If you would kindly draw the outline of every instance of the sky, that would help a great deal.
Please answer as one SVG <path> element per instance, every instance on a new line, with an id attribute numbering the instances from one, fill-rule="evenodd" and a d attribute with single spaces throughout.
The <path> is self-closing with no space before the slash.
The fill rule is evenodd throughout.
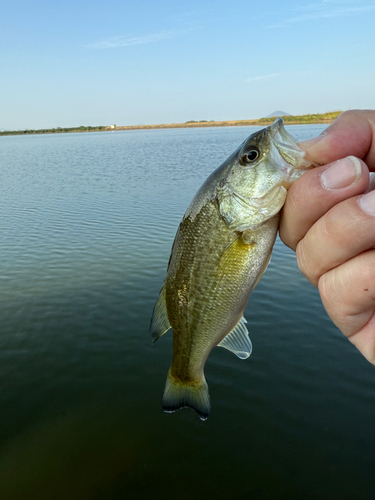
<path id="1" fill-rule="evenodd" d="M 170 0 L 63 0 L 13 0 L 2 4 L 0 14 L 0 130 L 14 130 L 92 125 L 134 125 L 183 122 L 190 120 L 228 120 L 260 118 L 278 110 L 293 114 L 302 114 L 361 108 L 375 108 L 375 0 L 323 0 L 319 1 L 265 0 L 194 0 L 190 1 Z"/>

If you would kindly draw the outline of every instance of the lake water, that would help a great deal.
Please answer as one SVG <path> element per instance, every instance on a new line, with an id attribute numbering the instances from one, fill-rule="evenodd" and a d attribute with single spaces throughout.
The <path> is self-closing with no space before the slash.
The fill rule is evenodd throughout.
<path id="1" fill-rule="evenodd" d="M 150 317 L 164 277 L 174 235 L 185 209 L 203 181 L 256 127 L 235 127 L 0 137 L 0 498 L 6 500 L 104 500 L 143 498 L 165 499 L 372 499 L 375 486 L 375 370 L 331 323 L 322 306 L 317 291 L 298 271 L 294 253 L 277 241 L 270 266 L 252 296 L 245 312 L 253 345 L 253 355 L 243 362 L 225 349 L 213 349 L 206 365 L 206 377 L 211 391 L 212 415 L 205 423 L 189 408 L 170 415 L 162 414 L 160 402 L 172 353 L 172 337 L 170 332 L 152 346 L 148 332 Z M 287 126 L 290 133 L 300 140 L 318 135 L 325 126 Z"/>

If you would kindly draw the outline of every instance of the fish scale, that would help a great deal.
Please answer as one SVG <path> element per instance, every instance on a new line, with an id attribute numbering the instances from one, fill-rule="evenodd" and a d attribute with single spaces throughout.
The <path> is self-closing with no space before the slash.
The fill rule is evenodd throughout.
<path id="1" fill-rule="evenodd" d="M 173 359 L 168 375 L 162 402 L 164 411 L 173 412 L 185 406 L 195 409 L 203 421 L 209 417 L 211 407 L 208 389 L 204 374 L 204 364 L 213 347 L 220 346 L 230 350 L 243 360 L 253 351 L 243 315 L 251 292 L 259 281 L 268 264 L 277 233 L 280 210 L 285 201 L 287 189 L 305 170 L 313 166 L 283 127 L 283 121 L 279 118 L 272 125 L 253 134 L 209 177 L 199 190 L 187 210 L 177 232 L 173 245 L 165 282 L 155 306 L 150 328 L 153 341 L 161 337 L 169 328 L 173 328 Z"/>

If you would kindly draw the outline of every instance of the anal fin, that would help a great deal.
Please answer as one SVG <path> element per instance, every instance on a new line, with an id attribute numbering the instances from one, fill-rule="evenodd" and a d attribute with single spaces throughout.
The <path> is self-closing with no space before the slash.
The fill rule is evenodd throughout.
<path id="1" fill-rule="evenodd" d="M 163 286 L 156 303 L 154 308 L 150 326 L 150 333 L 153 343 L 155 342 L 171 328 L 167 314 L 165 292 L 165 286 Z"/>
<path id="2" fill-rule="evenodd" d="M 252 345 L 248 333 L 246 326 L 246 320 L 242 315 L 242 317 L 237 324 L 232 330 L 218 345 L 232 352 L 236 355 L 241 359 L 247 359 L 250 355 L 252 351 Z"/>

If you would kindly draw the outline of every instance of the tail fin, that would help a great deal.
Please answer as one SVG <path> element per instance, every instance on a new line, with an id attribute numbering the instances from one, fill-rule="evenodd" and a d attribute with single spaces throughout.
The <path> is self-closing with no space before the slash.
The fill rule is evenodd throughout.
<path id="1" fill-rule="evenodd" d="M 169 370 L 162 401 L 162 407 L 164 412 L 171 413 L 176 411 L 184 407 L 189 407 L 193 409 L 198 413 L 201 420 L 205 420 L 209 417 L 211 409 L 208 386 L 203 375 L 201 382 L 200 381 L 187 384 L 175 379 Z"/>

